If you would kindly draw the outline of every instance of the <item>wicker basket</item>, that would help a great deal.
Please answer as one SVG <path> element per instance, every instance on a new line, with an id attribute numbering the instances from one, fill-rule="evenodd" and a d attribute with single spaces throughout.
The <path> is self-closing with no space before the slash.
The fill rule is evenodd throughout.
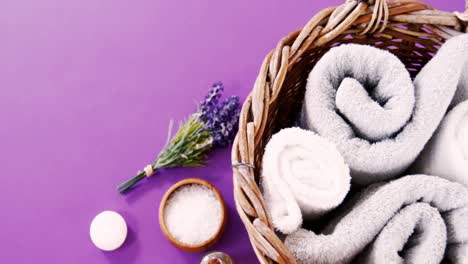
<path id="1" fill-rule="evenodd" d="M 348 0 L 340 6 L 324 9 L 317 14 L 300 30 L 293 32 L 278 42 L 278 46 L 267 55 L 261 67 L 253 89 L 243 105 L 238 133 L 232 151 L 234 193 L 237 210 L 247 230 L 253 248 L 261 263 L 296 263 L 294 258 L 275 233 L 258 184 L 264 147 L 272 135 L 280 129 L 292 125 L 294 118 L 301 106 L 308 74 L 320 57 L 332 47 L 344 43 L 357 43 L 368 44 L 388 50 L 400 58 L 413 77 L 436 52 L 439 47 L 446 39 L 466 31 L 468 13 L 452 13 L 436 10 L 424 3 L 413 0 L 400 0 L 389 2 L 382 0 L 366 1 Z"/>

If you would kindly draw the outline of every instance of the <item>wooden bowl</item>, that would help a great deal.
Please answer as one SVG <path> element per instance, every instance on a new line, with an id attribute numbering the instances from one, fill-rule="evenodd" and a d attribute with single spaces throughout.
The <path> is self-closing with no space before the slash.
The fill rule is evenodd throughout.
<path id="1" fill-rule="evenodd" d="M 203 251 L 207 249 L 213 245 L 219 240 L 221 236 L 227 221 L 226 208 L 225 203 L 220 193 L 213 185 L 206 181 L 201 179 L 195 178 L 189 178 L 180 181 L 174 184 L 164 195 L 160 204 L 159 211 L 159 221 L 160 227 L 164 235 L 173 245 L 182 250 L 189 252 L 198 252 Z M 167 201 L 174 192 L 181 187 L 194 184 L 197 184 L 205 186 L 212 190 L 217 198 L 221 202 L 222 217 L 221 224 L 219 228 L 215 234 L 204 242 L 200 244 L 194 245 L 187 244 L 177 240 L 178 239 L 174 238 L 167 228 L 165 221 L 165 209 Z"/>

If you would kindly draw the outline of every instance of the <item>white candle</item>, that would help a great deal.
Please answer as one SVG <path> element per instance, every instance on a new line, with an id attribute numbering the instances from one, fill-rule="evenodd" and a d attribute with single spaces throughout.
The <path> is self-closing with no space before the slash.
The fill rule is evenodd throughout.
<path id="1" fill-rule="evenodd" d="M 124 242 L 126 238 L 127 234 L 127 226 L 125 221 L 123 217 L 119 214 L 113 211 L 103 211 L 96 216 L 92 221 L 90 227 L 90 236 L 92 241 L 96 247 L 102 250 L 107 251 L 111 251 L 116 249 L 120 247 Z"/>

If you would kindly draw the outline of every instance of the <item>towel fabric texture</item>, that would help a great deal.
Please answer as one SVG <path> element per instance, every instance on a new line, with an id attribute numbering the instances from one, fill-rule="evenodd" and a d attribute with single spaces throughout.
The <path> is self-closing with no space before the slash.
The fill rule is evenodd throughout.
<path id="1" fill-rule="evenodd" d="M 449 260 L 453 263 L 468 263 L 468 190 L 462 185 L 435 176 L 417 175 L 411 175 L 390 182 L 386 184 L 375 184 L 370 186 L 346 205 L 340 215 L 330 223 L 320 235 L 303 229 L 287 236 L 285 244 L 295 256 L 299 263 L 348 263 L 355 259 L 356 263 L 409 263 L 418 264 L 439 263 L 443 260 Z"/>
<path id="2" fill-rule="evenodd" d="M 468 63 L 466 63 L 462 72 L 464 73 L 461 77 L 461 79 L 459 83 L 458 88 L 452 101 L 450 109 L 462 102 L 468 99 Z M 468 34 L 464 34 L 467 35 L 468 35 Z"/>
<path id="3" fill-rule="evenodd" d="M 263 166 L 261 182 L 267 207 L 271 215 L 274 227 L 285 234 L 295 231 L 302 225 L 303 219 L 314 219 L 326 213 L 341 204 L 349 190 L 351 181 L 349 170 L 342 157 L 334 145 L 330 142 L 312 132 L 297 128 L 286 128 L 274 135 L 267 144 L 263 158 Z"/>
<path id="4" fill-rule="evenodd" d="M 468 187 L 468 101 L 464 101 L 451 110 L 444 118 L 438 129 L 414 164 L 412 165 L 411 172 L 425 174 L 436 175 L 447 179 L 453 181 L 461 183 Z"/>
<path id="5" fill-rule="evenodd" d="M 423 68 L 412 83 L 408 72 L 398 58 L 386 51 L 369 46 L 350 44 L 333 48 L 321 58 L 309 75 L 300 123 L 302 127 L 311 130 L 335 143 L 351 170 L 353 182 L 363 185 L 390 179 L 402 174 L 415 160 L 438 126 L 452 102 L 461 100 L 468 95 L 468 75 L 464 72 L 468 64 L 468 34 L 463 34 L 447 41 L 433 58 Z"/>

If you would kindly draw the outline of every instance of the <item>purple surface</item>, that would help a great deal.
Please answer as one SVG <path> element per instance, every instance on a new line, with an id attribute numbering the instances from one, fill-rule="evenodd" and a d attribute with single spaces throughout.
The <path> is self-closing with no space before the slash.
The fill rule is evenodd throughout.
<path id="1" fill-rule="evenodd" d="M 2 0 L 0 11 L 0 173 L 0 259 L 2 263 L 159 263 L 198 263 L 202 255 L 181 252 L 166 242 L 159 228 L 157 210 L 163 194 L 173 183 L 187 177 L 200 177 L 210 181 L 219 188 L 227 202 L 229 212 L 227 229 L 222 239 L 213 249 L 227 252 L 239 263 L 257 263 L 244 228 L 234 209 L 229 149 L 214 151 L 206 168 L 166 170 L 154 177 L 126 196 L 120 196 L 114 188 L 155 158 L 157 152 L 164 144 L 168 122 L 172 118 L 180 120 L 193 111 L 197 100 L 201 99 L 213 81 L 225 81 L 226 94 L 237 94 L 245 98 L 252 86 L 263 58 L 282 36 L 300 27 L 320 9 L 344 0 L 324 1 L 249 0 L 229 1 L 145 0 L 137 1 L 93 0 L 69 1 L 53 0 Z M 102 210 L 116 210 L 126 218 L 130 231 L 127 242 L 118 251 L 106 253 L 95 248 L 89 238 L 89 224 L 93 217 Z M 463 1 L 434 1 L 427 1 L 439 8 L 450 11 L 463 10 Z"/>

